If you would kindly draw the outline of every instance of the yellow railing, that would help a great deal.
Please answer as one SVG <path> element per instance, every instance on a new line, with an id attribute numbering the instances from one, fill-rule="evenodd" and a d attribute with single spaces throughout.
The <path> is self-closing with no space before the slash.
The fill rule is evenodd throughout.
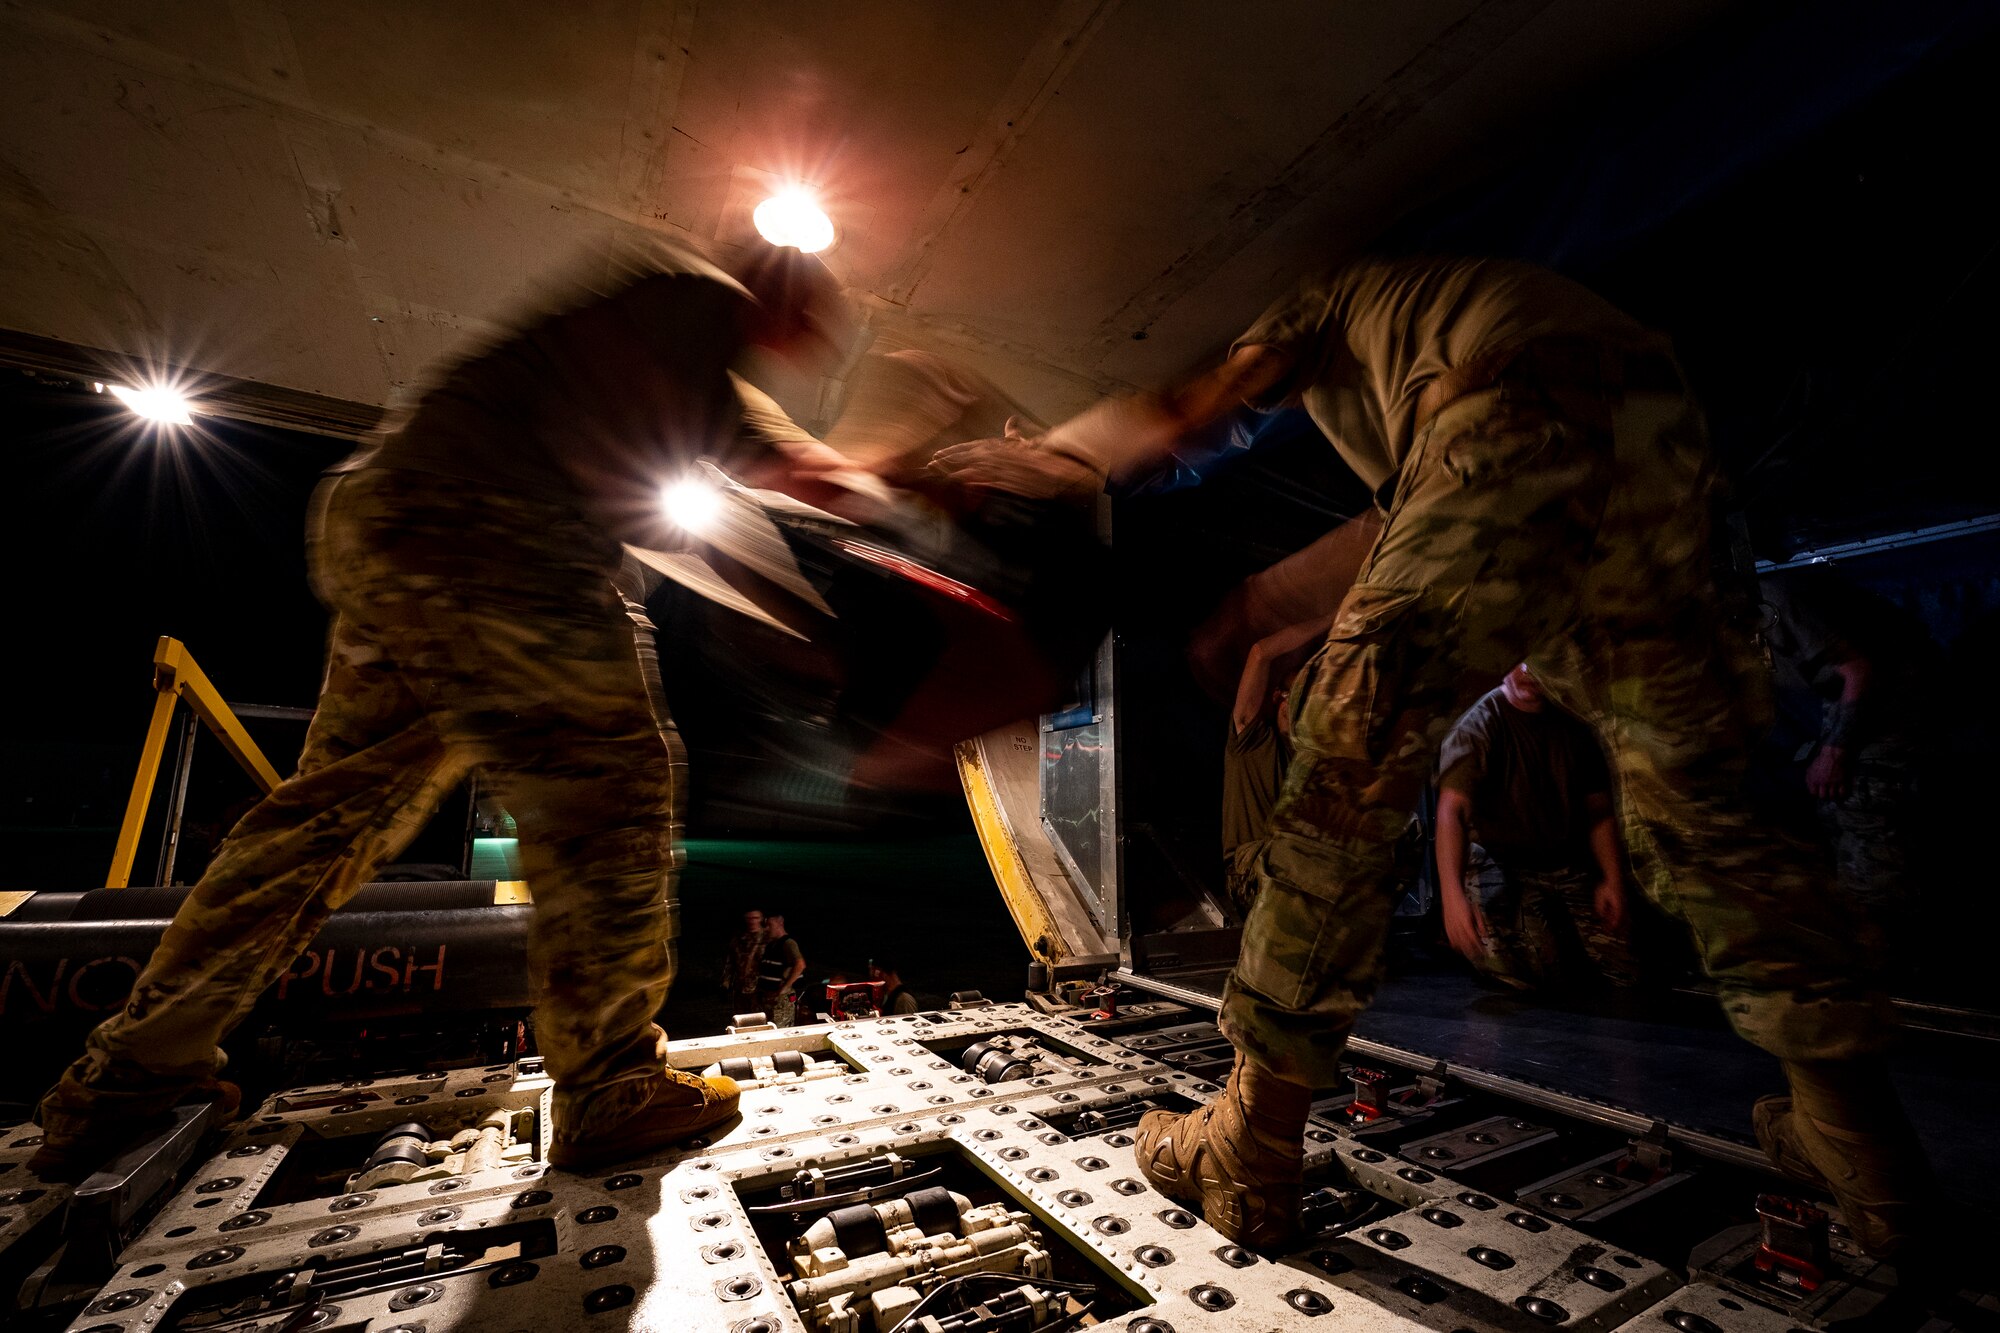
<path id="1" fill-rule="evenodd" d="M 163 636 L 155 649 L 153 687 L 158 693 L 107 880 L 107 888 L 127 887 L 177 705 L 184 701 L 266 794 L 275 789 L 281 778 L 180 640 Z"/>
<path id="2" fill-rule="evenodd" d="M 1020 854 L 976 741 L 965 741 L 955 746 L 955 759 L 978 837 L 1004 901 L 1031 953 L 1040 961 L 1053 965 L 1062 962 L 1069 953 L 1064 937 Z"/>

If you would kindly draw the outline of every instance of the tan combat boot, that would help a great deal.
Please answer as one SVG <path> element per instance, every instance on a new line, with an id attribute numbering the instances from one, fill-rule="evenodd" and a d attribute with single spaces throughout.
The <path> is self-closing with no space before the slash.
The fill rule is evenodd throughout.
<path id="1" fill-rule="evenodd" d="M 1865 1132 L 1838 1127 L 1800 1107 L 1790 1097 L 1768 1096 L 1757 1101 L 1752 1115 L 1758 1142 L 1771 1161 L 1788 1176 L 1830 1191 L 1851 1234 L 1866 1252 L 1877 1259 L 1890 1259 L 1907 1250 L 1920 1235 L 1936 1200 L 1928 1166 L 1906 1131 Z"/>
<path id="2" fill-rule="evenodd" d="M 235 1119 L 241 1107 L 241 1090 L 235 1083 L 210 1077 L 193 1084 L 137 1096 L 127 1093 L 93 1108 L 86 1092 L 81 1098 L 59 1083 L 57 1092 L 71 1092 L 70 1096 L 49 1095 L 37 1113 L 43 1124 L 42 1142 L 26 1165 L 28 1170 L 46 1182 L 78 1183 L 149 1133 L 163 1132 L 172 1122 L 171 1107 L 188 1103 L 211 1103 L 216 1111 L 210 1128 L 224 1126 Z"/>
<path id="3" fill-rule="evenodd" d="M 637 1084 L 619 1100 L 632 1102 L 630 1109 L 614 1109 L 599 1104 L 588 1107 L 575 1130 L 559 1123 L 550 1148 L 550 1161 L 556 1168 L 586 1170 L 635 1157 L 689 1139 L 735 1117 L 741 1092 L 734 1080 L 723 1076 L 707 1078 L 668 1067 L 661 1072 Z"/>
<path id="4" fill-rule="evenodd" d="M 1288 1238 L 1297 1229 L 1302 1182 L 1303 1134 L 1311 1099 L 1311 1090 L 1277 1077 L 1239 1054 L 1223 1094 L 1209 1104 L 1186 1114 L 1154 1110 L 1140 1120 L 1135 1151 L 1142 1172 L 1159 1191 L 1178 1201 L 1198 1206 L 1209 1224 L 1231 1240 L 1252 1248 L 1269 1248 Z"/>

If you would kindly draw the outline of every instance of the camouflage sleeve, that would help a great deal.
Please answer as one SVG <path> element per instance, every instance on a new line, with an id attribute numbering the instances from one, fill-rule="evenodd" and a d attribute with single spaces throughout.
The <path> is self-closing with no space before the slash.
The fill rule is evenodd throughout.
<path id="1" fill-rule="evenodd" d="M 1322 356 L 1322 330 L 1329 306 L 1329 298 L 1321 283 L 1307 280 L 1269 307 L 1229 348 L 1230 355 L 1251 347 L 1272 347 L 1289 355 L 1292 364 L 1290 372 L 1249 405 L 1267 411 L 1284 405 L 1309 385 Z"/>
<path id="2" fill-rule="evenodd" d="M 907 350 L 866 357 L 854 376 L 848 398 L 834 424 L 826 432 L 826 442 L 847 457 L 863 461 L 899 457 L 927 443 L 959 419 L 979 393 L 942 358 Z"/>
<path id="3" fill-rule="evenodd" d="M 758 453 L 765 447 L 775 447 L 782 450 L 788 445 L 818 445 L 821 441 L 791 418 L 777 401 L 742 377 L 731 372 L 729 378 L 741 403 L 741 434 Z"/>
<path id="4" fill-rule="evenodd" d="M 737 283 L 719 274 L 668 271 L 639 276 L 605 298 L 627 321 L 648 353 L 663 364 L 673 365 L 695 360 L 730 365 L 743 343 L 747 319 L 755 303 Z"/>
<path id="5" fill-rule="evenodd" d="M 512 370 L 522 381 L 524 428 L 537 438 L 548 459 L 621 539 L 656 548 L 659 486 L 705 456 L 727 467 L 743 440 L 741 402 L 730 381 L 729 368 L 743 346 L 742 293 L 694 274 L 658 274 L 586 305 L 551 316 L 523 335 L 522 361 Z"/>

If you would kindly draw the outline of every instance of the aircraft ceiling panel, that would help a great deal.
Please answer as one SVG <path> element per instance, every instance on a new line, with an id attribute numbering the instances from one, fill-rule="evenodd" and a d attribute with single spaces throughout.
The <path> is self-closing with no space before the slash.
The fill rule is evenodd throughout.
<path id="1" fill-rule="evenodd" d="M 0 258 L 0 329 L 155 355 L 286 387 L 378 404 L 513 309 L 523 292 L 592 241 L 634 226 L 708 242 L 738 232 L 772 180 L 797 173 L 822 183 L 843 236 L 828 260 L 868 309 L 882 346 L 927 342 L 966 357 L 1044 417 L 1060 417 L 1106 389 L 1155 383 L 1212 355 L 1293 272 L 1357 244 L 1445 186 L 1503 162 L 1555 106 L 1715 14 L 1729 0 L 1688 0 L 1636 10 L 1573 0 L 1428 0 L 1404 5 L 1023 0 L 957 6 L 907 0 L 819 7 L 772 0 L 603 0 L 559 8 L 509 0 L 469 11 L 371 1 L 332 8 L 293 0 L 199 0 L 167 10 L 100 0 L 26 0 L 0 11 L 0 208 L 19 242 Z"/>
<path id="2" fill-rule="evenodd" d="M 702 220 L 709 227 L 743 224 L 741 213 L 763 196 L 761 172 L 817 180 L 831 201 L 843 235 L 829 259 L 846 279 L 867 290 L 880 290 L 894 273 L 919 222 L 964 153 L 974 151 L 986 121 L 1059 6 L 1051 0 L 1013 0 L 1006 4 L 936 5 L 919 0 L 869 5 L 809 6 L 763 1 L 702 8 L 692 28 L 693 51 L 674 112 L 672 172 L 655 184 L 650 200 L 670 200 L 705 174 L 712 184 Z"/>
<path id="3" fill-rule="evenodd" d="M 1431 0 L 1412 6 L 1334 5 L 1174 6 L 1167 22 L 1155 6 L 1126 6 L 1104 26 L 973 208 L 941 246 L 936 266 L 916 293 L 919 308 L 993 324 L 1014 338 L 1067 353 L 1079 348 L 1153 279 L 1214 234 L 1345 111 L 1468 7 L 1466 0 Z"/>
<path id="4" fill-rule="evenodd" d="M 275 60 L 288 45 L 299 58 L 291 92 L 341 122 L 374 125 L 465 157 L 502 165 L 523 177 L 598 199 L 616 178 L 638 46 L 665 47 L 664 36 L 641 28 L 647 5 L 637 0 L 597 0 L 553 6 L 533 0 L 487 0 L 475 6 L 414 5 L 393 0 L 345 0 L 340 4 L 259 0 L 248 8 L 270 10 L 277 37 L 266 39 Z"/>

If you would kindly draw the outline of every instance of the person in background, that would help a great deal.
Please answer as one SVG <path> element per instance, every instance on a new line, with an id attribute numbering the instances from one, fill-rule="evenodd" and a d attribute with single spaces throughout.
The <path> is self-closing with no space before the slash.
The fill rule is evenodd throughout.
<path id="1" fill-rule="evenodd" d="M 765 917 L 765 938 L 759 964 L 757 995 L 760 1008 L 776 1026 L 787 1027 L 797 1024 L 799 1012 L 797 986 L 806 969 L 806 962 L 798 942 L 786 932 L 784 914 L 766 912 Z"/>
<path id="2" fill-rule="evenodd" d="M 744 930 L 731 940 L 725 962 L 723 978 L 724 988 L 736 1002 L 751 1006 L 757 1000 L 761 960 L 765 942 L 764 914 L 761 909 L 753 908 L 745 912 L 743 920 Z"/>
<path id="3" fill-rule="evenodd" d="M 1520 664 L 1461 717 L 1442 745 L 1435 845 L 1447 936 L 1454 947 L 1485 974 L 1522 989 L 1556 986 L 1588 966 L 1613 986 L 1630 986 L 1638 980 L 1638 964 L 1626 941 L 1623 857 L 1613 816 L 1610 776 L 1600 746 L 1586 725 L 1550 703 L 1527 664 Z"/>
<path id="4" fill-rule="evenodd" d="M 1893 935 L 1918 892 L 1913 866 L 1920 815 L 1917 774 L 1915 654 L 1885 629 L 1867 635 L 1859 616 L 1835 616 L 1824 572 L 1815 578 L 1782 573 L 1760 577 L 1761 634 L 1769 655 L 1779 705 L 1802 700 L 1814 716 L 1802 730 L 1813 734 L 1794 757 L 1805 760 L 1804 781 L 1832 850 L 1839 886 L 1875 923 Z"/>
<path id="5" fill-rule="evenodd" d="M 884 962 L 878 959 L 870 963 L 870 980 L 887 984 L 880 1002 L 880 1012 L 884 1014 L 915 1014 L 922 1008 L 915 996 L 905 985 L 894 962 Z"/>

